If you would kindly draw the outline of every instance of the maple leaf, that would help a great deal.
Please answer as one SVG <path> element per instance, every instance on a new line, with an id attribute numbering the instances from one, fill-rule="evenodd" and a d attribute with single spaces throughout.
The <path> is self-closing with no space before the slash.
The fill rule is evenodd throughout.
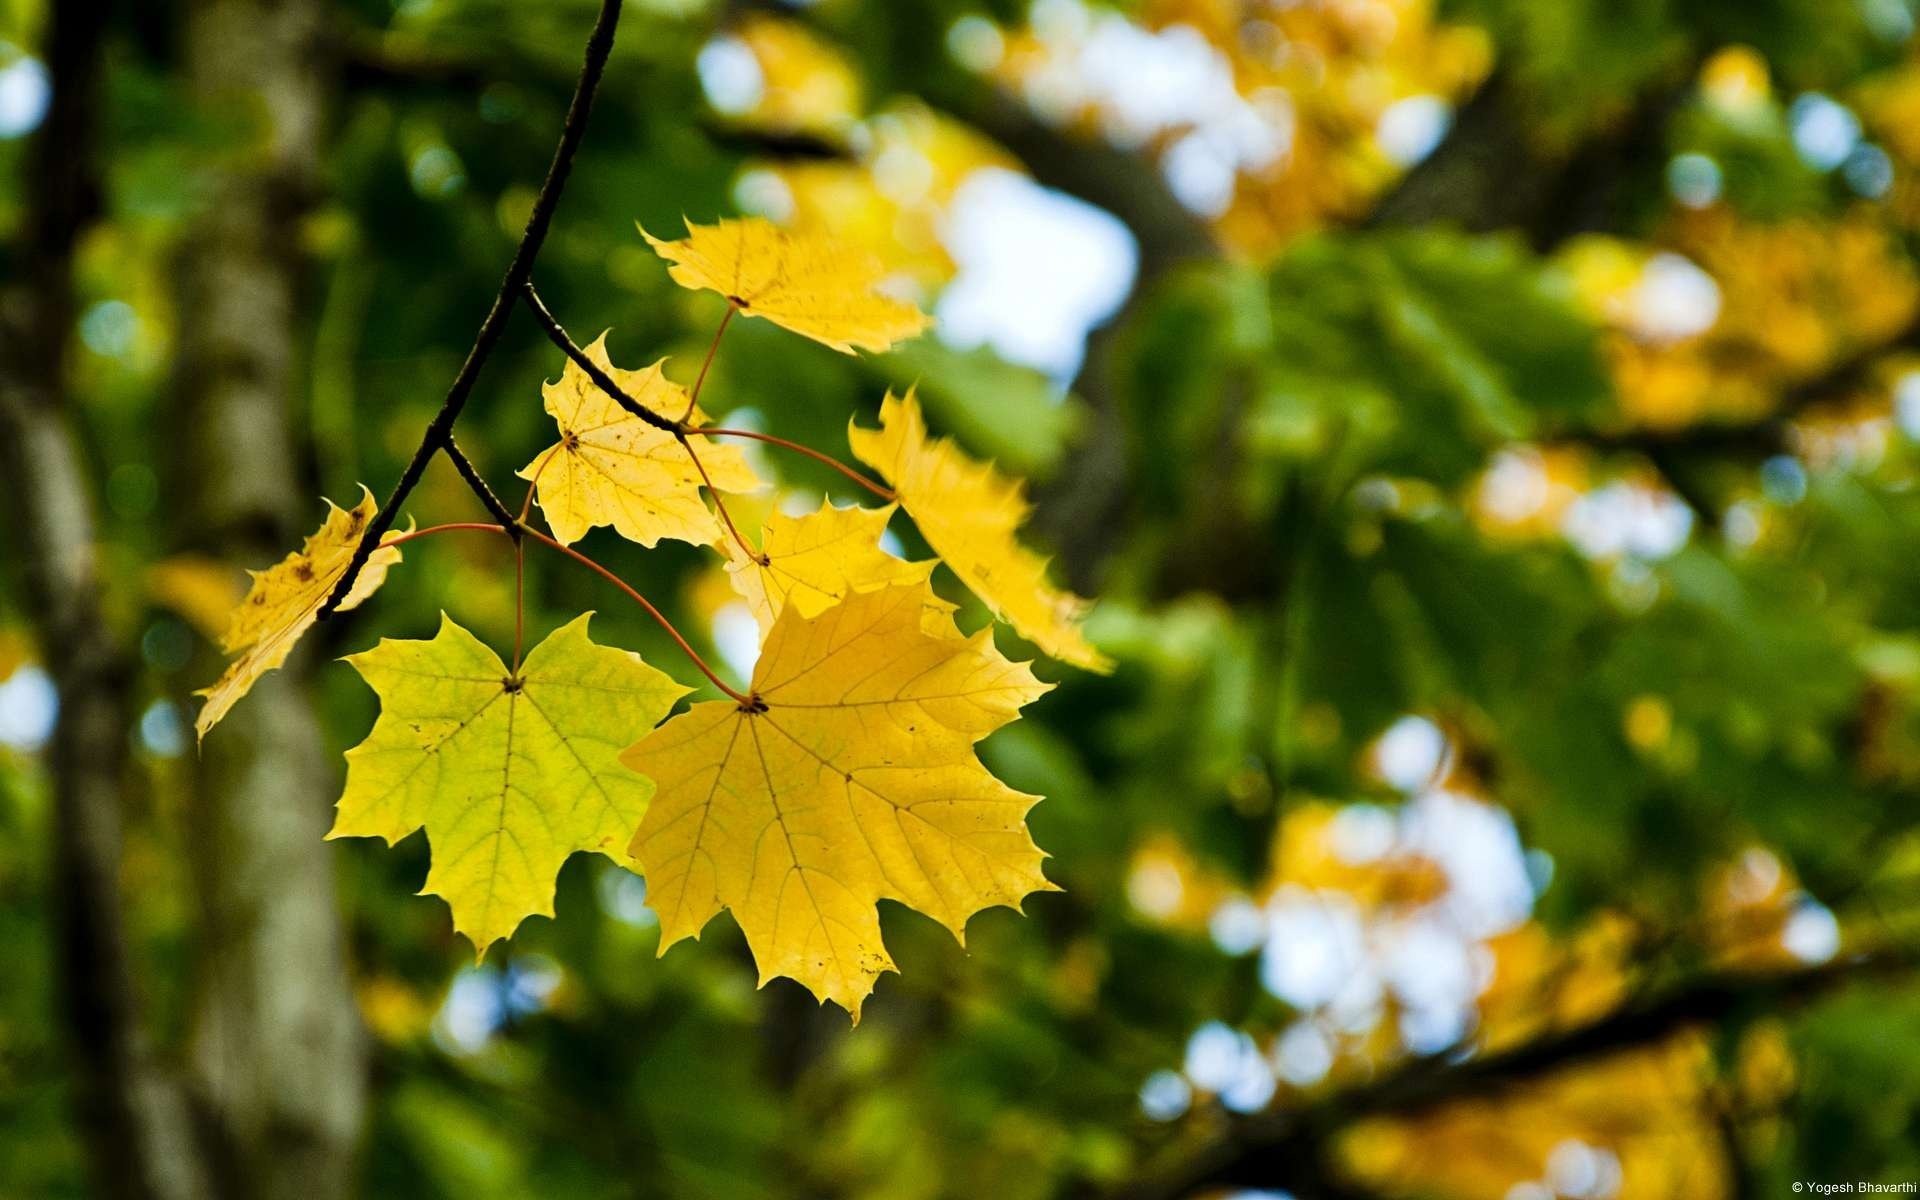
<path id="1" fill-rule="evenodd" d="M 588 637 L 589 612 L 557 630 L 531 651 L 516 675 L 485 645 L 445 615 L 437 635 L 429 641 L 382 640 L 374 649 L 347 658 L 381 698 L 381 713 L 367 739 L 347 752 L 348 778 L 329 837 L 378 836 L 393 844 L 424 826 L 433 854 L 424 892 L 447 899 L 456 930 L 468 936 L 480 954 L 533 914 L 552 916 L 556 873 L 574 851 L 597 851 L 618 859 L 653 794 L 653 783 L 621 766 L 617 755 L 636 729 L 653 726 L 687 690 L 634 654 L 595 644 Z"/>
<path id="2" fill-rule="evenodd" d="M 1091 602 L 1049 585 L 1045 560 L 1018 542 L 1017 533 L 1030 511 L 1021 482 L 1003 477 L 991 465 L 972 460 L 947 438 L 930 439 L 917 398 L 911 389 L 903 399 L 887 393 L 880 412 L 881 428 L 873 431 L 850 423 L 849 438 L 854 454 L 885 477 L 932 548 L 994 613 L 1053 658 L 1102 673 L 1111 670 L 1112 662 L 1086 641 L 1079 624 Z"/>
<path id="3" fill-rule="evenodd" d="M 582 368 L 569 358 L 560 381 L 543 384 L 544 406 L 560 428 L 560 439 L 517 474 L 535 482 L 536 496 L 555 538 L 570 545 L 596 526 L 611 525 L 624 537 L 650 548 L 666 537 L 705 546 L 719 537 L 719 526 L 699 494 L 704 481 L 690 451 L 674 435 L 634 416 L 598 387 Z M 585 352 L 630 397 L 652 411 L 676 421 L 687 408 L 688 392 L 665 377 L 659 362 L 641 371 L 618 370 L 610 362 L 603 333 Z M 700 451 L 700 460 L 714 489 L 735 493 L 755 491 L 762 485 L 737 446 L 714 445 Z M 688 416 L 689 425 L 705 424 L 705 416 L 697 410 Z"/>
<path id="4" fill-rule="evenodd" d="M 854 594 L 810 618 L 791 604 L 780 614 L 755 668 L 750 706 L 728 701 L 697 704 L 629 748 L 621 760 L 657 781 L 659 790 L 630 846 L 662 924 L 661 950 L 698 932 L 722 907 L 732 909 L 758 964 L 761 983 L 784 974 L 847 1009 L 855 1021 L 877 975 L 894 967 L 881 939 L 876 902 L 892 898 L 931 916 L 962 938 L 969 916 L 995 904 L 1017 908 L 1030 892 L 1053 889 L 1023 818 L 1037 800 L 995 780 L 978 760 L 972 747 L 1050 687 L 996 651 L 988 628 L 971 637 L 928 632 L 922 625 L 931 593 L 925 581 Z"/>
<path id="5" fill-rule="evenodd" d="M 671 263 L 670 276 L 685 288 L 719 291 L 741 315 L 759 317 L 847 354 L 857 348 L 880 352 L 927 329 L 932 320 L 915 306 L 876 291 L 886 271 L 880 261 L 864 251 L 780 229 L 762 218 L 722 219 L 712 226 L 687 223 L 688 237 L 673 241 L 658 239 L 640 229 L 650 246 Z"/>
<path id="6" fill-rule="evenodd" d="M 791 605 L 804 617 L 814 617 L 852 593 L 891 585 L 926 582 L 936 564 L 933 560 L 912 562 L 885 552 L 878 543 L 897 505 L 874 509 L 857 507 L 837 508 L 824 499 L 818 512 L 797 517 L 777 513 L 764 524 L 758 559 L 728 541 L 728 573 L 733 589 L 745 599 L 763 634 L 771 630 L 782 608 Z M 954 606 L 931 596 L 936 613 L 950 614 Z"/>
<path id="7" fill-rule="evenodd" d="M 314 624 L 318 612 L 348 566 L 363 532 L 378 510 L 372 494 L 362 486 L 361 500 L 353 509 L 342 509 L 327 501 L 328 514 L 320 529 L 307 538 L 302 548 L 268 569 L 251 572 L 252 585 L 231 618 L 221 640 L 224 651 L 236 657 L 213 685 L 194 693 L 207 698 L 194 722 L 198 738 L 203 738 L 264 674 L 281 666 L 304 632 Z M 379 588 L 389 568 L 403 557 L 397 548 L 382 546 L 372 552 L 337 611 L 350 611 Z"/>

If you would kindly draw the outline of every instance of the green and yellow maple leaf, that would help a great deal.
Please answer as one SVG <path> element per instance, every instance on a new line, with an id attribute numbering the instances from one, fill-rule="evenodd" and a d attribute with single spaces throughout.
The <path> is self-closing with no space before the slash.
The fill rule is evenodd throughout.
<path id="1" fill-rule="evenodd" d="M 730 541 L 723 544 L 728 556 L 727 570 L 733 587 L 746 601 L 764 635 L 771 630 L 780 611 L 791 604 L 805 617 L 814 617 L 853 593 L 891 585 L 926 582 L 936 564 L 933 560 L 914 562 L 887 553 L 879 543 L 896 506 L 873 509 L 859 507 L 837 508 L 824 499 L 818 512 L 796 517 L 777 512 L 763 526 L 758 558 L 751 556 Z M 953 606 L 935 597 L 939 612 L 950 613 Z"/>
<path id="2" fill-rule="evenodd" d="M 363 487 L 360 501 L 353 509 L 342 509 L 327 501 L 328 514 L 320 529 L 307 538 L 302 548 L 268 569 L 251 572 L 251 587 L 232 616 L 222 639 L 223 650 L 236 657 L 214 684 L 195 693 L 206 698 L 195 722 L 197 736 L 203 738 L 264 674 L 281 666 L 304 633 L 314 624 L 317 614 L 347 568 L 362 534 L 378 510 L 372 494 Z M 380 587 L 389 568 L 403 557 L 397 548 L 381 546 L 370 555 L 337 611 L 353 609 Z"/>
<path id="3" fill-rule="evenodd" d="M 878 352 L 924 331 L 933 321 L 917 307 L 876 290 L 886 273 L 883 264 L 865 251 L 780 229 L 762 218 L 722 219 L 712 226 L 687 222 L 688 237 L 676 241 L 656 239 L 642 227 L 642 236 L 671 265 L 669 275 L 684 288 L 716 290 L 743 316 L 759 317 L 847 354 L 859 348 Z"/>
<path id="4" fill-rule="evenodd" d="M 621 536 L 649 547 L 666 537 L 705 546 L 718 538 L 721 528 L 699 493 L 703 485 L 734 493 L 755 491 L 762 485 L 737 446 L 713 445 L 700 449 L 698 466 L 687 446 L 672 434 L 636 417 L 598 387 L 583 369 L 569 358 L 560 380 L 543 385 L 544 406 L 559 426 L 560 440 L 518 473 L 535 483 L 537 499 L 555 538 L 570 545 L 598 525 L 612 525 Z M 664 376 L 660 362 L 637 372 L 612 366 L 602 334 L 585 353 L 640 405 L 675 421 L 688 409 L 688 392 Z M 705 424 L 705 416 L 696 409 L 688 418 L 689 425 Z"/>
<path id="5" fill-rule="evenodd" d="M 1018 542 L 1018 531 L 1031 511 L 1021 482 L 1004 477 L 990 465 L 972 460 L 948 439 L 930 439 L 917 398 L 910 389 L 903 399 L 888 393 L 881 406 L 881 429 L 872 431 L 850 422 L 849 439 L 856 456 L 882 474 L 929 544 L 995 615 L 1054 658 L 1094 671 L 1107 672 L 1113 664 L 1087 641 L 1079 625 L 1090 602 L 1049 584 L 1045 560 Z"/>
<path id="6" fill-rule="evenodd" d="M 653 727 L 688 690 L 629 652 L 597 645 L 588 638 L 588 613 L 546 637 L 515 674 L 484 644 L 444 615 L 436 637 L 427 641 L 382 640 L 376 648 L 347 658 L 381 698 L 381 714 L 367 739 L 347 753 L 348 777 L 330 836 L 378 836 L 391 844 L 425 827 L 433 856 L 423 894 L 441 895 L 451 906 L 455 929 L 469 937 L 480 954 L 533 914 L 552 916 L 555 876 L 574 851 L 597 851 L 619 860 L 654 791 L 652 782 L 621 765 L 618 754 L 638 730 Z"/>
<path id="7" fill-rule="evenodd" d="M 995 905 L 1017 907 L 1034 890 L 1052 890 L 1024 817 L 1038 798 L 1009 789 L 980 764 L 973 746 L 1049 688 L 996 650 L 987 629 L 971 637 L 928 632 L 923 618 L 933 594 L 920 582 L 855 593 L 810 618 L 793 605 L 781 612 L 754 671 L 751 706 L 729 701 L 700 703 L 630 747 L 621 761 L 657 781 L 659 790 L 630 845 L 662 923 L 662 949 L 699 932 L 722 908 L 731 908 L 753 952 L 762 981 L 787 975 L 847 1009 L 855 1020 L 878 975 L 894 967 L 881 938 L 876 902 L 892 898 L 933 917 L 960 937 L 971 914 Z"/>

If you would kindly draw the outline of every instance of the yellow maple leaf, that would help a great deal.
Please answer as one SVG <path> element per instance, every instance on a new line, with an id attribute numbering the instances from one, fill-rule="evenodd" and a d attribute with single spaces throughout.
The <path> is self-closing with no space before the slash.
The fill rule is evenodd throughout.
<path id="1" fill-rule="evenodd" d="M 855 455 L 883 475 L 932 548 L 991 610 L 1050 656 L 1093 671 L 1108 672 L 1113 663 L 1085 640 L 1079 624 L 1090 602 L 1049 585 L 1045 560 L 1020 544 L 1016 533 L 1030 512 L 1021 482 L 1003 477 L 992 465 L 972 460 L 947 438 L 930 439 L 918 401 L 911 388 L 903 399 L 887 394 L 880 411 L 881 429 L 872 431 L 850 423 L 849 438 Z"/>
<path id="2" fill-rule="evenodd" d="M 935 918 L 960 937 L 970 915 L 997 904 L 1017 908 L 1028 893 L 1052 888 L 1023 818 L 1038 798 L 1012 790 L 985 771 L 972 747 L 1049 688 L 997 652 L 986 629 L 970 638 L 927 632 L 922 622 L 931 591 L 921 582 L 854 594 L 810 618 L 791 605 L 780 614 L 754 671 L 751 706 L 723 700 L 695 705 L 628 749 L 621 761 L 658 782 L 658 792 L 630 845 L 662 923 L 661 950 L 700 931 L 722 908 L 731 908 L 754 954 L 762 982 L 784 974 L 846 1008 L 855 1021 L 877 975 L 894 967 L 881 939 L 876 903 L 895 899 Z"/>
<path id="3" fill-rule="evenodd" d="M 553 915 L 555 876 L 574 851 L 602 852 L 617 860 L 653 794 L 653 783 L 621 766 L 617 755 L 636 730 L 656 723 L 687 690 L 635 654 L 591 643 L 585 613 L 540 642 L 515 674 L 484 644 L 444 615 L 436 637 L 427 641 L 382 640 L 374 649 L 347 658 L 381 698 L 381 714 L 366 740 L 347 752 L 348 776 L 330 837 L 377 836 L 392 844 L 425 827 L 433 860 L 423 893 L 440 895 L 451 905 L 455 929 L 469 937 L 480 955 L 495 941 L 509 936 L 527 915 Z"/>
<path id="4" fill-rule="evenodd" d="M 885 271 L 880 261 L 862 250 L 783 230 L 762 218 L 722 219 L 712 226 L 687 223 L 688 237 L 673 242 L 655 238 L 642 227 L 641 233 L 655 250 L 672 264 L 669 275 L 684 288 L 719 291 L 741 315 L 762 318 L 847 354 L 858 348 L 880 352 L 927 329 L 932 320 L 915 306 L 876 291 Z"/>
<path id="5" fill-rule="evenodd" d="M 213 685 L 195 693 L 207 698 L 196 719 L 196 734 L 202 739 L 262 675 L 279 667 L 308 628 L 349 564 L 360 536 L 378 510 L 373 496 L 363 486 L 361 500 L 353 509 L 343 510 L 327 501 L 328 515 L 320 529 L 306 539 L 304 546 L 271 568 L 251 573 L 253 583 L 229 623 L 221 642 L 226 653 L 239 655 Z M 382 546 L 372 552 L 337 611 L 351 610 L 379 588 L 389 568 L 403 557 L 397 548 Z"/>
<path id="6" fill-rule="evenodd" d="M 556 539 L 571 545 L 593 527 L 611 524 L 623 537 L 652 548 L 662 537 L 709 545 L 721 530 L 700 494 L 702 465 L 713 487 L 726 492 L 750 492 L 762 486 L 738 447 L 717 444 L 700 449 L 698 467 L 688 449 L 674 435 L 634 416 L 598 387 L 582 368 L 569 358 L 560 381 L 543 384 L 544 405 L 559 427 L 560 439 L 519 472 L 520 477 L 535 481 L 537 499 Z M 687 410 L 688 392 L 665 377 L 659 362 L 639 372 L 614 368 L 606 351 L 604 332 L 585 352 L 631 398 L 652 411 L 676 421 Z M 687 423 L 703 425 L 705 416 L 696 409 Z"/>
<path id="7" fill-rule="evenodd" d="M 746 600 L 763 634 L 771 630 L 781 609 L 791 604 L 804 617 L 814 617 L 852 593 L 891 585 L 925 583 L 936 564 L 932 559 L 914 563 L 881 550 L 879 541 L 896 506 L 836 508 L 824 499 L 818 512 L 798 517 L 777 513 L 764 524 L 758 559 L 729 541 L 727 571 L 734 590 Z M 950 612 L 953 607 L 935 597 L 933 601 L 940 612 Z"/>

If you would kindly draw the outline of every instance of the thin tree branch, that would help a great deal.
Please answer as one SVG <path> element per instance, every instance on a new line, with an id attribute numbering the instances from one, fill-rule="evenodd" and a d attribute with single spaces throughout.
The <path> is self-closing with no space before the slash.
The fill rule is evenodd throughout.
<path id="1" fill-rule="evenodd" d="M 697 405 L 698 399 L 723 336 L 737 310 L 734 304 L 730 302 L 712 339 L 695 382 L 689 393 L 688 403 L 680 418 L 682 424 L 690 420 Z"/>
<path id="2" fill-rule="evenodd" d="M 579 347 L 544 303 L 530 279 L 521 284 L 520 295 L 550 340 L 581 368 L 598 387 L 630 414 L 654 427 L 679 436 L 685 431 L 685 425 L 651 410 L 626 393 L 614 380 Z"/>
<path id="3" fill-rule="evenodd" d="M 445 447 L 447 455 L 459 473 L 487 509 L 517 542 L 521 536 L 519 524 L 513 515 L 487 484 L 474 465 L 460 449 L 450 434 Z"/>
<path id="4" fill-rule="evenodd" d="M 750 560 L 764 567 L 771 561 L 765 553 L 754 548 L 742 535 L 727 509 L 721 493 L 715 488 L 707 471 L 686 435 L 679 434 L 677 440 L 687 452 L 714 504 L 720 519 L 734 542 Z"/>
<path id="5" fill-rule="evenodd" d="M 740 437 L 775 445 L 810 458 L 833 469 L 881 499 L 891 503 L 897 501 L 897 494 L 829 455 L 806 445 L 775 435 L 753 430 L 725 427 L 702 426 L 686 429 L 686 436 L 721 437 Z"/>
<path id="6" fill-rule="evenodd" d="M 741 436 L 780 445 L 821 461 L 887 500 L 895 499 L 892 493 L 823 453 L 782 438 L 750 431 L 688 425 L 698 394 L 733 311 L 730 307 L 714 336 L 689 401 L 686 415 L 677 422 L 645 407 L 627 393 L 579 347 L 543 301 L 531 279 L 524 284 L 520 294 L 550 339 L 604 392 L 626 410 L 650 425 L 672 434 L 685 447 L 714 501 L 720 516 L 738 545 L 752 558 L 763 558 L 739 533 L 688 438 L 692 436 Z"/>
<path id="7" fill-rule="evenodd" d="M 689 659 L 715 687 L 744 708 L 752 707 L 757 701 L 751 694 L 739 692 L 722 679 L 662 612 L 641 593 L 608 568 L 584 553 L 530 526 L 518 525 L 520 532 L 587 567 L 615 586 L 642 607 L 673 640 Z M 490 532 L 513 537 L 514 526 L 483 522 L 452 522 L 418 529 L 387 539 L 382 545 L 395 546 L 421 538 L 454 531 Z"/>
<path id="8" fill-rule="evenodd" d="M 531 273 L 570 173 L 612 45 L 623 0 L 602 0 L 599 16 L 587 42 L 581 72 L 548 173 L 537 196 L 526 227 L 501 286 L 442 405 L 394 489 L 365 530 L 348 567 L 317 615 L 321 620 L 330 616 L 351 590 L 366 561 L 395 520 L 399 510 L 435 452 L 451 446 L 452 429 L 503 332 L 520 291 Z"/>
<path id="9" fill-rule="evenodd" d="M 687 439 L 693 436 L 736 436 L 777 445 L 812 458 L 832 468 L 884 500 L 894 501 L 895 494 L 821 451 L 777 436 L 750 430 L 689 425 L 685 417 L 677 422 L 645 407 L 627 393 L 579 347 L 543 301 L 531 279 L 522 287 L 522 297 L 550 340 L 578 365 L 603 392 L 620 404 L 622 408 L 652 426 L 675 435 L 687 448 L 697 467 L 701 466 Z M 729 308 L 712 342 L 688 405 L 689 417 L 697 400 L 697 393 L 734 309 Z M 752 556 L 753 552 L 742 539 L 739 544 Z"/>
<path id="10" fill-rule="evenodd" d="M 753 708 L 757 701 L 751 694 L 740 692 L 722 680 L 665 615 L 642 594 L 609 569 L 583 553 L 537 530 L 526 528 L 527 535 L 594 571 L 640 605 L 672 639 L 713 685 L 745 709 Z"/>
<path id="11" fill-rule="evenodd" d="M 1629 1004 L 1599 1019 L 1547 1034 L 1510 1049 L 1462 1059 L 1456 1053 L 1422 1057 L 1298 1109 L 1251 1118 L 1235 1123 L 1223 1138 L 1110 1194 L 1112 1200 L 1176 1200 L 1210 1188 L 1270 1185 L 1299 1173 L 1301 1161 L 1321 1162 L 1332 1135 L 1363 1117 L 1413 1115 L 1452 1101 L 1498 1093 L 1569 1067 L 1660 1041 L 1687 1028 L 1717 1023 L 1750 1009 L 1783 1007 L 1813 1000 L 1849 982 L 1906 975 L 1920 968 L 1920 955 L 1902 950 L 1852 956 L 1823 964 L 1772 973 L 1725 971 L 1711 973 L 1654 998 Z"/>

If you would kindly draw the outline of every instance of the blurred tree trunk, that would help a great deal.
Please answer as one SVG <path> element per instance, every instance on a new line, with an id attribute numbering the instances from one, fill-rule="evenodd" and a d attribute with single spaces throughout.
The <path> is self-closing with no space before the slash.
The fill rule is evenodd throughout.
<path id="1" fill-rule="evenodd" d="M 133 977 L 119 889 L 122 809 L 129 765 L 131 654 L 104 617 L 93 484 L 67 391 L 68 354 L 76 308 L 72 277 L 74 245 L 99 212 L 97 141 L 105 4 L 73 0 L 52 7 L 44 53 L 53 86 L 50 107 L 26 158 L 22 230 L 13 260 L 18 266 L 0 299 L 0 480 L 14 505 L 10 531 L 40 649 L 61 705 L 46 757 L 53 787 L 52 907 L 58 915 L 55 952 L 59 1013 L 73 1056 L 78 1127 L 96 1190 L 104 1196 L 142 1200 L 194 1200 L 205 1192 L 183 1097 L 153 1058 Z"/>
<path id="2" fill-rule="evenodd" d="M 193 1050 L 195 1075 L 220 1193 L 237 1199 L 345 1196 L 352 1188 L 365 1085 L 363 1037 L 349 987 L 331 849 L 324 840 L 338 783 L 308 694 L 308 655 L 297 653 L 284 670 L 264 678 L 207 742 L 200 760 L 194 836 L 203 954 Z M 189 233 L 180 261 L 179 431 L 181 539 L 190 547 L 238 562 L 265 564 L 283 554 L 318 517 L 318 504 L 303 485 L 292 425 L 301 359 L 302 223 L 315 192 L 325 97 L 315 43 L 321 12 L 317 0 L 197 0 L 188 6 L 187 75 L 199 104 L 249 119 L 252 138 L 216 179 L 206 210 Z"/>
<path id="3" fill-rule="evenodd" d="M 1507 75 L 1493 74 L 1460 109 L 1445 139 L 1378 201 L 1364 223 L 1367 227 L 1453 225 L 1477 234 L 1512 228 L 1524 232 L 1535 249 L 1545 253 L 1580 232 L 1616 232 L 1631 225 L 1636 187 L 1645 189 L 1647 164 L 1661 164 L 1669 125 L 1685 99 L 1706 53 L 1698 48 L 1651 75 L 1616 119 L 1596 124 L 1571 145 L 1555 148 L 1541 144 L 1533 99 Z"/>

